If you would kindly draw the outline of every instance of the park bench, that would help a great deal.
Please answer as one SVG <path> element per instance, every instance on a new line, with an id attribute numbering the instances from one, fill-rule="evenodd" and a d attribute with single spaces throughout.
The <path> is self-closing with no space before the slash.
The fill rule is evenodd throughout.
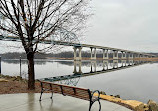
<path id="1" fill-rule="evenodd" d="M 89 109 L 89 111 L 90 111 L 92 106 L 94 102 L 98 101 L 99 103 L 99 111 L 101 111 L 101 106 L 100 99 L 99 95 L 100 97 L 100 92 L 97 90 L 93 92 L 88 89 L 82 88 L 71 86 L 59 84 L 54 83 L 45 81 L 39 81 L 41 85 L 41 93 L 39 101 L 41 101 L 42 95 L 45 91 L 50 91 L 52 94 L 51 98 L 50 96 L 51 100 L 53 98 L 53 93 L 57 93 L 61 94 L 65 96 L 71 96 L 77 98 L 86 100 L 90 102 Z M 98 93 L 98 96 L 94 96 L 93 97 L 94 93 Z"/>

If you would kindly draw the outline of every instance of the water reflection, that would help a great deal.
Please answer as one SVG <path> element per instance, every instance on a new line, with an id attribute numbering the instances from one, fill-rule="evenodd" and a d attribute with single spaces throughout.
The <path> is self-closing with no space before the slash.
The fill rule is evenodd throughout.
<path id="1" fill-rule="evenodd" d="M 95 61 L 82 61 L 82 62 L 70 60 L 69 61 L 61 60 L 35 60 L 35 75 L 36 79 L 45 78 L 41 80 L 47 80 L 64 84 L 88 88 L 94 90 L 99 89 L 97 90 L 104 91 L 110 95 L 117 95 L 117 94 L 121 95 L 121 98 L 138 100 L 143 102 L 147 102 L 150 98 L 158 102 L 158 99 L 155 97 L 158 97 L 158 89 L 156 88 L 158 83 L 157 81 L 158 75 L 157 73 L 158 69 L 158 62 L 150 62 L 150 64 L 144 64 L 149 62 L 147 61 L 135 61 L 129 60 L 131 61 L 125 60 L 118 60 L 111 61 L 113 60 Z M 20 66 L 19 64 L 19 60 L 4 60 L 6 61 L 2 61 L 2 74 L 7 75 L 15 76 L 19 75 Z M 22 73 L 23 73 L 27 75 L 27 60 L 22 60 Z M 139 67 L 134 67 L 137 66 Z"/>
<path id="2" fill-rule="evenodd" d="M 76 86 L 79 81 L 81 77 L 90 76 L 96 75 L 97 74 L 101 74 L 114 71 L 121 70 L 126 68 L 130 68 L 136 66 L 147 63 L 149 63 L 149 61 L 142 61 L 126 60 L 106 60 L 102 61 L 92 61 L 88 62 L 74 61 L 74 67 L 73 74 L 69 75 L 58 76 L 46 78 L 43 78 L 40 80 L 55 82 L 62 84 L 70 85 L 75 86 Z M 86 72 L 82 71 L 83 66 L 85 66 L 90 67 L 88 72 Z M 69 65 L 67 64 L 72 65 L 72 62 L 61 62 L 60 60 L 60 63 L 65 64 Z M 101 67 L 100 71 L 99 69 L 98 71 L 97 67 Z"/>

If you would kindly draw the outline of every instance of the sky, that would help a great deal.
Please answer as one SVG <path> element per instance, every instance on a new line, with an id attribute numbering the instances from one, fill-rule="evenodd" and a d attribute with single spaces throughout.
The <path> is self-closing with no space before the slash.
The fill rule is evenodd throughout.
<path id="1" fill-rule="evenodd" d="M 110 47 L 124 49 L 133 51 L 144 52 L 158 52 L 158 16 L 157 12 L 158 8 L 158 0 L 92 0 L 90 1 L 91 11 L 93 14 L 88 20 L 86 31 L 84 33 L 84 37 L 81 41 L 81 43 L 85 43 L 95 45 Z M 10 44 L 10 42 L 0 42 L 0 48 L 1 52 L 4 52 L 9 49 L 6 47 L 1 47 L 5 44 L 7 45 L 6 46 Z M 12 48 L 8 51 L 15 51 L 15 50 L 16 49 Z"/>
<path id="2" fill-rule="evenodd" d="M 134 51 L 147 52 L 158 52 L 158 16 L 157 12 L 158 8 L 158 0 L 92 0 L 91 3 L 92 11 L 94 15 L 89 19 L 89 23 L 88 24 L 89 26 L 86 33 L 85 32 L 85 37 L 82 42 L 87 43 L 98 45 L 111 47 L 125 49 Z"/>

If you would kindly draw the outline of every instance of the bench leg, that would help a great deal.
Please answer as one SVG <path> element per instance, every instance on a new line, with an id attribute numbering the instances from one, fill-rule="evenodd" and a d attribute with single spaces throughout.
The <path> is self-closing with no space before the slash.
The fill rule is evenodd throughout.
<path id="1" fill-rule="evenodd" d="M 91 108 L 93 103 L 90 101 L 89 110 L 90 111 L 91 111 Z"/>
<path id="2" fill-rule="evenodd" d="M 39 101 L 41 101 L 41 98 L 44 91 L 42 89 Z"/>
<path id="3" fill-rule="evenodd" d="M 99 111 L 101 111 L 101 105 L 100 100 L 98 100 L 99 104 Z"/>
<path id="4" fill-rule="evenodd" d="M 53 97 L 53 91 L 52 94 L 50 98 L 51 100 Z"/>
<path id="5" fill-rule="evenodd" d="M 89 111 L 91 111 L 91 108 L 93 104 L 95 101 L 94 102 L 90 102 Z M 100 100 L 98 100 L 99 106 L 99 111 L 101 111 L 101 105 Z"/>

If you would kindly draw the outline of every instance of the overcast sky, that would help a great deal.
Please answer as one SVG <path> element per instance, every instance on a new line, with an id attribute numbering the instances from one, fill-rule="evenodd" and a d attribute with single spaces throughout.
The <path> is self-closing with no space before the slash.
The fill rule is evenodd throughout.
<path id="1" fill-rule="evenodd" d="M 94 15 L 88 20 L 88 28 L 85 34 L 84 33 L 85 37 L 81 43 L 85 43 L 104 46 L 118 48 L 130 50 L 134 51 L 149 52 L 158 52 L 158 12 L 157 14 L 158 6 L 158 0 L 92 0 L 90 3 Z M 1 52 L 0 53 L 7 49 L 8 48 L 1 48 Z M 0 47 L 2 47 L 1 44 L 2 44 L 0 41 Z M 15 49 L 10 49 L 13 50 Z"/>
<path id="2" fill-rule="evenodd" d="M 90 27 L 89 27 L 84 40 L 83 42 L 98 45 L 106 46 L 125 49 L 136 51 L 149 52 L 158 52 L 158 16 L 157 12 L 158 8 L 158 0 L 92 0 L 91 3 L 92 8 L 93 6 L 93 11 L 94 15 L 89 20 Z"/>

